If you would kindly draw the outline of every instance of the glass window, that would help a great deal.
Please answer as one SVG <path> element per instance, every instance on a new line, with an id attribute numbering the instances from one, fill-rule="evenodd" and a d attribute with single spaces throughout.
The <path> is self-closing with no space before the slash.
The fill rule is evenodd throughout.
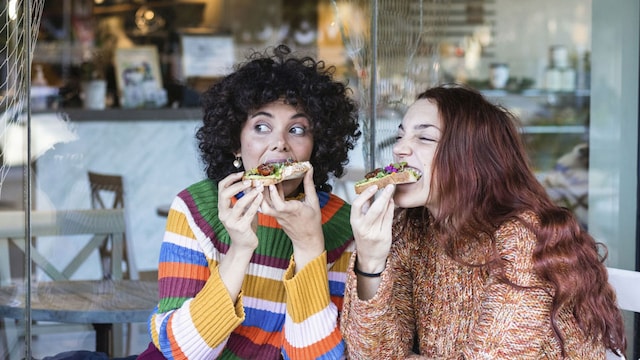
<path id="1" fill-rule="evenodd" d="M 391 162 L 391 147 L 400 118 L 417 93 L 431 84 L 453 81 L 470 84 L 517 114 L 539 179 L 558 203 L 572 209 L 592 234 L 609 247 L 608 266 L 637 270 L 637 182 L 640 10 L 636 0 L 618 0 L 615 7 L 605 0 L 465 1 L 411 0 L 395 1 L 343 0 L 207 1 L 33 0 L 32 58 L 27 56 L 27 38 L 18 36 L 27 29 L 24 2 L 6 1 L 1 10 L 3 39 L 0 89 L 2 116 L 0 135 L 0 232 L 14 231 L 12 241 L 0 240 L 0 304 L 15 301 L 38 303 L 60 289 L 82 291 L 51 285 L 52 281 L 82 281 L 92 296 L 112 294 L 120 277 L 131 280 L 153 300 L 157 285 L 157 263 L 169 204 L 179 191 L 204 177 L 194 136 L 200 120 L 199 94 L 252 50 L 285 43 L 296 51 L 317 56 L 336 68 L 337 77 L 348 80 L 362 106 L 364 138 L 352 154 L 347 176 L 335 182 L 334 191 L 347 200 L 354 199 L 353 183 L 368 169 Z M 113 327 L 79 321 L 51 331 L 52 319 L 29 322 L 6 315 L 0 327 L 0 357 L 22 358 L 25 352 L 36 359 L 69 350 L 93 350 L 101 346 L 113 356 L 139 354 L 149 343 L 145 318 L 133 310 L 132 324 L 115 321 Z M 83 254 L 83 248 L 92 244 L 93 235 L 61 236 L 59 231 L 47 236 L 32 236 L 51 224 L 58 226 L 77 210 L 100 210 L 89 214 L 103 217 L 102 208 L 117 210 L 106 212 L 123 239 Z M 38 266 L 24 266 L 40 254 L 58 268 L 72 267 L 53 276 Z M 632 314 L 627 314 L 629 338 L 636 341 L 627 358 L 638 358 L 639 343 Z M 87 261 L 74 265 L 73 256 L 79 252 Z M 78 305 L 80 311 L 93 312 L 91 304 Z M 27 307 L 26 313 L 40 317 L 39 309 Z M 125 260 L 121 267 L 109 266 L 121 257 Z M 124 228 L 117 227 L 121 215 Z"/>

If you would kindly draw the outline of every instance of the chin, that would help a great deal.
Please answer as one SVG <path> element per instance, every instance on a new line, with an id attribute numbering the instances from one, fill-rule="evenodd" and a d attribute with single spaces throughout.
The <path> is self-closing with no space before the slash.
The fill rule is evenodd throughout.
<path id="1" fill-rule="evenodd" d="M 286 197 L 297 195 L 297 191 L 299 187 L 300 187 L 302 183 L 302 179 L 292 179 L 294 180 L 290 180 L 282 182 L 283 191 Z"/>
<path id="2" fill-rule="evenodd" d="M 427 199 L 427 194 L 424 194 L 417 189 L 413 189 L 398 186 L 394 195 L 394 202 L 397 207 L 406 208 L 424 207 L 426 203 Z"/>

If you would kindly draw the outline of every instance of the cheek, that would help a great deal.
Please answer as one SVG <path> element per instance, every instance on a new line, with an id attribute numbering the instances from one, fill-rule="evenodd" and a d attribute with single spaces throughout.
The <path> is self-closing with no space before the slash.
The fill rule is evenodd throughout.
<path id="1" fill-rule="evenodd" d="M 244 141 L 244 138 L 242 142 L 241 155 L 246 169 L 252 168 L 258 165 L 263 152 L 263 148 L 258 142 L 254 141 Z"/>
<path id="2" fill-rule="evenodd" d="M 291 141 L 290 144 L 292 148 L 293 153 L 295 154 L 297 159 L 301 161 L 305 160 L 309 160 L 313 151 L 313 139 L 301 139 L 298 141 Z"/>

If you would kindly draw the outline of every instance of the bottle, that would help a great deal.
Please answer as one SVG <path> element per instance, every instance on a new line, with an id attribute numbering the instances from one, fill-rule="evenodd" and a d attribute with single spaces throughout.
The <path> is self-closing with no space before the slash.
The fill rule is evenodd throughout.
<path id="1" fill-rule="evenodd" d="M 570 92 L 575 90 L 576 84 L 576 70 L 570 66 L 567 48 L 562 45 L 556 45 L 549 48 L 549 65 L 545 72 L 545 88 L 549 91 L 566 91 Z"/>
<path id="2" fill-rule="evenodd" d="M 48 84 L 46 78 L 45 78 L 43 69 L 42 65 L 36 65 L 35 68 L 36 72 L 34 77 L 32 80 L 32 86 L 48 86 Z"/>
<path id="3" fill-rule="evenodd" d="M 43 110 L 47 109 L 48 85 L 47 81 L 45 77 L 42 65 L 35 65 L 35 73 L 32 79 L 31 86 L 31 101 L 30 105 L 32 110 Z"/>
<path id="4" fill-rule="evenodd" d="M 490 76 L 489 78 L 492 88 L 497 89 L 503 89 L 507 85 L 509 77 L 509 65 L 505 63 L 491 63 L 490 66 Z"/>

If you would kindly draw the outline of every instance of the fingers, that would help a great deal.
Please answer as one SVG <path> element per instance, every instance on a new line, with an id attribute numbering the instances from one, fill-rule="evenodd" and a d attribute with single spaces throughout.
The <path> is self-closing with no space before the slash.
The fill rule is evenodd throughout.
<path id="1" fill-rule="evenodd" d="M 361 193 L 352 203 L 351 214 L 358 217 L 368 211 L 372 199 L 378 190 L 376 186 L 371 186 Z"/>
<path id="2" fill-rule="evenodd" d="M 241 180 L 242 176 L 243 176 L 244 172 L 237 172 L 229 175 L 220 181 L 218 185 L 220 189 L 225 189 Z"/>
<path id="3" fill-rule="evenodd" d="M 236 203 L 232 208 L 232 210 L 237 218 L 247 215 L 252 218 L 256 213 L 263 199 L 263 195 L 264 187 L 262 184 L 258 184 L 257 186 L 252 189 L 245 192 L 243 197 L 239 199 Z"/>
<path id="4" fill-rule="evenodd" d="M 219 198 L 218 205 L 219 215 L 222 221 L 238 221 L 246 215 L 251 218 L 256 212 L 262 200 L 262 194 L 264 187 L 260 184 L 252 189 L 251 181 L 240 181 L 244 172 L 239 172 L 231 174 L 220 181 L 218 185 L 219 191 Z M 238 199 L 234 206 L 231 198 L 242 192 L 243 196 Z"/>
<path id="5" fill-rule="evenodd" d="M 363 231 L 374 228 L 383 228 L 388 225 L 392 221 L 394 208 L 393 194 L 395 190 L 395 185 L 391 184 L 385 187 L 382 191 L 378 192 L 378 196 L 372 203 L 371 200 L 377 191 L 377 187 L 370 187 L 363 192 L 356 198 L 352 204 L 351 215 L 351 222 L 354 227 L 358 227 Z"/>
<path id="6" fill-rule="evenodd" d="M 319 206 L 319 202 L 315 187 L 315 184 L 313 179 L 314 171 L 312 167 L 305 175 L 303 181 L 305 196 L 305 202 L 309 203 L 312 206 Z"/>

